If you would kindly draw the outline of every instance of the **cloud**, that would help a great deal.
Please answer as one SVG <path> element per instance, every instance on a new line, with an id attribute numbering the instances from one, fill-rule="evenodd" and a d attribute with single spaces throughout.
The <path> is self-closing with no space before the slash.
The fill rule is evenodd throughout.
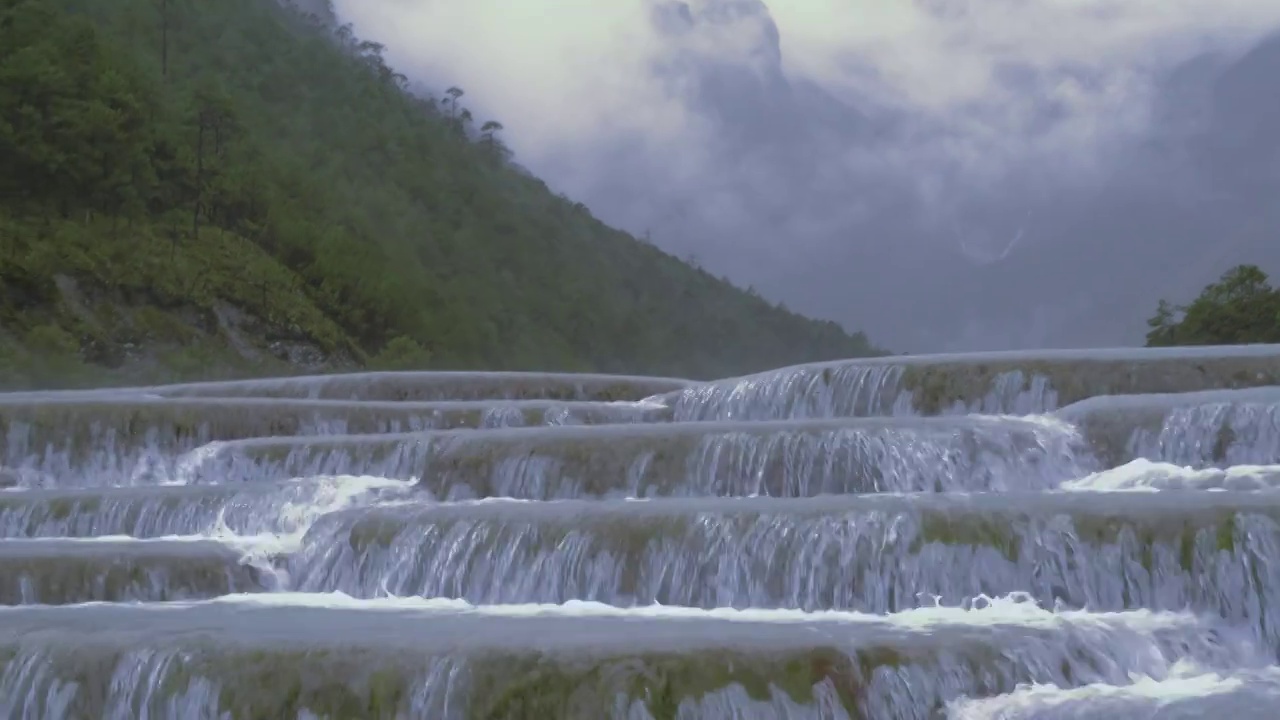
<path id="1" fill-rule="evenodd" d="M 1199 53 L 1239 50 L 1280 22 L 1280 4 L 1263 0 L 937 0 L 913 3 L 907 0 L 798 0 L 770 5 L 781 31 L 788 74 L 807 78 L 850 101 L 898 108 L 933 128 L 912 151 L 924 151 L 931 161 L 950 161 L 970 184 L 986 185 L 1015 162 L 1053 163 L 1061 175 L 1093 170 L 1115 145 L 1147 130 L 1153 81 L 1158 74 Z"/>
<path id="2" fill-rule="evenodd" d="M 921 162 L 973 185 L 987 186 L 1000 181 L 1010 164 L 1055 162 L 1058 175 L 1084 173 L 1111 149 L 1109 143 L 1146 130 L 1152 74 L 1199 51 L 1240 45 L 1280 21 L 1280 3 L 1258 0 L 775 0 L 768 7 L 781 32 L 784 70 L 791 78 L 809 80 L 852 105 L 897 109 L 911 118 L 912 130 L 893 147 L 846 153 L 845 162 L 918 171 Z M 685 34 L 659 33 L 652 22 L 653 0 L 337 0 L 338 16 L 354 22 L 358 34 L 387 44 L 389 60 L 412 78 L 464 86 L 472 109 L 505 122 L 509 144 L 537 171 L 542 164 L 561 173 L 590 175 L 591 158 L 623 145 L 661 154 L 669 162 L 673 183 L 700 175 L 698 148 L 715 130 L 654 67 L 678 53 L 758 65 L 769 60 L 754 54 L 768 30 L 749 0 L 696 0 L 687 4 L 695 13 L 719 10 L 717 19 Z M 579 190 L 591 183 L 579 180 L 569 182 Z"/>
<path id="3" fill-rule="evenodd" d="M 1280 6 L 1263 0 L 936 0 L 929 2 L 878 0 L 800 0 L 773 3 L 772 11 L 783 31 L 790 70 L 831 82 L 853 80 L 845 65 L 852 56 L 874 67 L 885 89 L 918 106 L 938 109 L 984 99 L 1002 91 L 1001 67 L 1017 66 L 1045 73 L 1068 67 L 1110 75 L 1181 60 L 1190 49 L 1245 42 L 1280 20 Z M 851 83 L 857 91 L 868 91 L 865 83 Z"/>
<path id="4" fill-rule="evenodd" d="M 1151 132 L 1160 77 L 1179 64 L 1204 53 L 1239 53 L 1280 23 L 1280 3 L 1269 0 L 685 0 L 683 11 L 668 0 L 335 0 L 336 11 L 362 37 L 386 44 L 388 61 L 405 75 L 441 90 L 455 84 L 468 91 L 463 101 L 479 119 L 499 119 L 518 160 L 558 190 L 584 202 L 605 220 L 640 234 L 651 228 L 656 242 L 813 314 L 841 319 L 890 344 L 899 325 L 895 305 L 928 302 L 911 285 L 951 283 L 957 259 L 978 265 L 998 263 L 1043 241 L 1044 212 L 1065 195 L 1097 191 L 1126 151 Z M 829 271 L 840 266 L 837 289 L 799 280 Z M 852 310 L 871 298 L 884 317 L 867 323 Z M 655 8 L 665 3 L 664 23 L 654 23 Z M 784 77 L 792 94 L 776 92 Z"/>
<path id="5" fill-rule="evenodd" d="M 548 148 L 571 144 L 595 153 L 598 145 L 630 140 L 663 143 L 682 133 L 690 120 L 682 107 L 665 93 L 648 70 L 654 56 L 653 30 L 642 2 L 601 3 L 594 0 L 517 1 L 503 0 L 337 0 L 334 6 L 340 18 L 353 24 L 358 35 L 386 44 L 388 62 L 414 79 L 442 87 L 453 83 L 467 90 L 466 103 L 488 116 L 497 116 L 506 124 L 509 142 L 523 155 L 539 156 Z"/>

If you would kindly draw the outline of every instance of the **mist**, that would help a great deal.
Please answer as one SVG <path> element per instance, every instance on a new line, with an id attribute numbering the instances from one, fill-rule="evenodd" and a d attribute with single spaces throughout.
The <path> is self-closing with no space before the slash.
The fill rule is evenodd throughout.
<path id="1" fill-rule="evenodd" d="M 866 331 L 878 344 L 910 352 L 1141 343 L 1145 319 L 1161 296 L 1183 301 L 1231 265 L 1250 261 L 1280 271 L 1280 212 L 1269 209 L 1280 185 L 1280 113 L 1269 79 L 1280 71 L 1279 4 L 1268 0 L 753 0 L 614 0 L 335 0 L 335 11 L 359 36 L 385 44 L 388 64 L 428 88 L 461 87 L 477 120 L 498 119 L 517 161 L 601 218 L 797 310 Z"/>

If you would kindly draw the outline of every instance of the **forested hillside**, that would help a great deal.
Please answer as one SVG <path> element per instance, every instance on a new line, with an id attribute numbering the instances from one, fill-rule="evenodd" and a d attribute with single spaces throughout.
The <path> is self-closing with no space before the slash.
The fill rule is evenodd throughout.
<path id="1" fill-rule="evenodd" d="M 798 362 L 877 352 L 861 334 L 798 316 L 596 221 L 587 210 L 511 166 L 497 122 L 474 120 L 455 90 L 441 100 L 415 96 L 381 58 L 381 48 L 271 0 L 0 0 L 0 381 L 8 385 L 137 380 L 357 367 L 587 370 L 709 377 Z"/>

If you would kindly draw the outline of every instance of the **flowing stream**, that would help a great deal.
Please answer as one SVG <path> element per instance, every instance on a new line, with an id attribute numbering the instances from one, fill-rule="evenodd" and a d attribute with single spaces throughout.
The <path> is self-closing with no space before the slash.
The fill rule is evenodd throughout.
<path id="1" fill-rule="evenodd" d="M 319 720 L 770 719 L 997 720 L 1089 718 L 1274 720 L 1280 703 L 1280 346 L 1165 350 L 1112 350 L 891 358 L 802 366 L 706 384 L 661 378 L 503 373 L 391 373 L 0 395 L 0 720 Z"/>

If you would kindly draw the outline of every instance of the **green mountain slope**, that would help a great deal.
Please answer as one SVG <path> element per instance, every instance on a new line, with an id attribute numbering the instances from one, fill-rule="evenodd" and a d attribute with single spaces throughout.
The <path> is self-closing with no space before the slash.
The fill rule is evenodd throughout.
<path id="1" fill-rule="evenodd" d="M 711 377 L 797 362 L 877 353 L 862 334 L 793 314 L 597 221 L 588 211 L 513 167 L 492 125 L 482 133 L 460 104 L 413 97 L 380 58 L 380 48 L 270 0 L 0 0 L 0 376 L 9 384 L 220 375 L 369 366 L 604 371 Z"/>

